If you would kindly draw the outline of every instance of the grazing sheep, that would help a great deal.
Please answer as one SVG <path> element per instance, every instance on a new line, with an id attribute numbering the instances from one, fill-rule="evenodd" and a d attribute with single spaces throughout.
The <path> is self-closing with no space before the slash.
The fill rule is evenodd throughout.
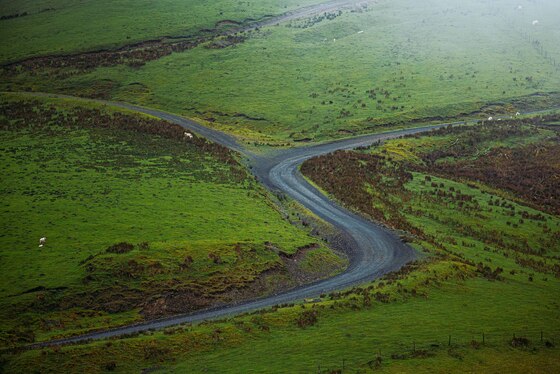
<path id="1" fill-rule="evenodd" d="M 41 237 L 39 240 L 39 247 L 43 247 L 46 243 L 46 237 Z"/>
<path id="2" fill-rule="evenodd" d="M 184 137 L 189 138 L 187 139 L 192 139 L 193 137 L 193 135 L 192 134 L 188 132 L 184 132 Z"/>
<path id="3" fill-rule="evenodd" d="M 358 34 L 360 34 L 364 32 L 363 30 L 359 31 L 358 30 Z"/>
<path id="4" fill-rule="evenodd" d="M 515 116 L 519 116 L 520 114 L 520 112 L 516 112 Z"/>
<path id="5" fill-rule="evenodd" d="M 533 26 L 535 26 L 539 24 L 539 21 L 538 20 L 534 20 L 532 23 Z"/>
<path id="6" fill-rule="evenodd" d="M 492 121 L 493 119 L 493 118 L 491 115 L 489 118 L 488 116 L 488 121 Z"/>

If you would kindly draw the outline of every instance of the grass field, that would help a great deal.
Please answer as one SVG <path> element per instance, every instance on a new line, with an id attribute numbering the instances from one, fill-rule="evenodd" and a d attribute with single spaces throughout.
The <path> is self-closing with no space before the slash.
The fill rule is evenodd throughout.
<path id="1" fill-rule="evenodd" d="M 24 73 L 6 79 L 5 89 L 67 92 L 80 95 L 105 97 L 157 107 L 196 118 L 251 141 L 280 145 L 297 141 L 319 141 L 348 134 L 411 125 L 411 121 L 428 122 L 467 116 L 486 117 L 501 112 L 510 114 L 540 106 L 558 106 L 559 100 L 555 94 L 560 86 L 560 55 L 556 15 L 560 10 L 558 4 L 550 2 L 536 4 L 527 2 L 520 11 L 510 0 L 454 2 L 452 6 L 445 0 L 431 0 L 420 5 L 410 0 L 371 2 L 368 6 L 290 22 L 244 34 L 241 40 L 226 48 L 208 48 L 213 42 L 147 62 L 141 66 L 122 65 L 84 70 L 71 68 L 34 70 L 32 75 Z M 531 25 L 534 19 L 540 20 L 538 25 Z"/>
<path id="2" fill-rule="evenodd" d="M 93 373 L 106 371 L 115 362 L 115 372 L 127 372 L 153 368 L 158 372 L 245 372 L 250 373 L 273 372 L 290 372 L 299 373 L 318 372 L 318 365 L 326 373 L 342 369 L 343 363 L 347 372 L 438 372 L 491 371 L 500 368 L 512 373 L 555 372 L 558 367 L 558 348 L 547 348 L 540 340 L 540 328 L 545 330 L 544 341 L 558 338 L 559 330 L 547 330 L 548 326 L 558 320 L 553 310 L 531 319 L 536 305 L 547 304 L 552 309 L 557 301 L 548 289 L 550 285 L 539 282 L 530 284 L 520 293 L 518 281 L 492 282 L 482 279 L 457 280 L 453 279 L 428 286 L 426 296 L 410 297 L 385 304 L 374 302 L 368 307 L 363 306 L 361 293 L 339 301 L 333 310 L 329 305 L 335 302 L 325 302 L 323 307 L 299 306 L 225 322 L 208 324 L 118 341 L 94 343 L 79 347 L 66 347 L 61 349 L 27 352 L 12 360 L 6 368 L 6 372 L 15 372 L 31 366 L 45 372 L 60 370 Z M 318 323 L 303 330 L 295 324 L 299 314 L 311 310 L 318 310 Z M 514 349 L 508 344 L 514 334 L 531 339 L 531 347 Z M 422 274 L 412 273 L 411 277 L 423 278 Z M 406 289 L 411 283 L 400 281 Z M 485 345 L 481 345 L 483 331 L 485 335 Z M 381 359 L 378 369 L 377 359 L 380 355 Z M 415 344 L 417 353 L 412 352 Z"/>
<path id="3" fill-rule="evenodd" d="M 531 125 L 532 120 L 524 120 L 442 130 L 433 134 L 399 139 L 356 152 L 340 152 L 308 161 L 301 169 L 326 191 L 346 204 L 405 232 L 404 236 L 425 255 L 418 261 L 378 281 L 345 291 L 323 295 L 320 302 L 284 306 L 227 320 L 184 326 L 123 339 L 72 347 L 52 348 L 5 357 L 7 372 L 16 372 L 30 366 L 45 372 L 61 370 L 97 373 L 109 370 L 124 372 L 152 369 L 161 372 L 319 372 L 323 373 L 344 372 L 489 372 L 534 373 L 557 372 L 560 367 L 558 344 L 560 337 L 559 323 L 560 267 L 558 262 L 560 219 L 509 192 L 510 186 L 497 187 L 446 174 L 441 165 L 477 159 L 475 148 L 468 145 L 473 140 L 500 150 L 522 150 L 529 146 L 557 147 L 557 132 L 549 128 Z M 341 189 L 332 188 L 344 184 L 337 181 L 352 176 L 356 187 Z M 438 161 L 428 163 L 442 148 L 455 155 L 438 153 Z M 360 203 L 362 197 L 369 197 L 370 210 Z M 323 180 L 315 175 L 329 176 Z M 553 162 L 549 168 L 559 168 Z M 540 160 L 534 152 L 532 158 Z"/>
<path id="4" fill-rule="evenodd" d="M 254 2 L 204 1 L 182 0 L 166 0 L 154 2 L 147 0 L 134 1 L 128 0 L 118 2 L 107 0 L 84 2 L 73 0 L 10 1 L 4 0 L 0 2 L 0 17 L 8 17 L 26 13 L 26 15 L 1 20 L 0 62 L 13 61 L 37 55 L 64 54 L 119 47 L 123 45 L 166 36 L 198 35 L 202 29 L 213 29 L 219 21 L 227 20 L 243 22 L 249 19 L 259 19 L 266 15 L 276 15 L 303 6 L 319 2 L 311 0 L 283 0 L 279 1 L 261 0 Z"/>
<path id="5" fill-rule="evenodd" d="M 55 99 L 27 99 L 23 96 L 4 95 L 1 102 L 2 234 L 0 238 L 1 274 L 1 325 L 3 345 L 19 344 L 17 338 L 35 340 L 205 307 L 221 302 L 267 293 L 297 284 L 296 275 L 308 279 L 329 275 L 341 268 L 345 263 L 303 231 L 290 224 L 268 195 L 225 148 L 195 138 L 190 142 L 157 131 L 167 123 L 90 103 Z M 297 254 L 296 274 L 289 274 L 283 254 Z M 47 236 L 47 244 L 40 249 L 38 239 Z"/>
<path id="6" fill-rule="evenodd" d="M 560 111 L 543 116 L 514 114 L 560 107 L 560 2 L 552 0 L 376 0 L 226 36 L 227 30 L 316 3 L 321 0 L 196 1 L 192 0 L 129 1 L 0 0 L 0 92 L 0 115 L 1 215 L 0 230 L 0 373 L 192 372 L 197 373 L 440 373 L 459 372 L 560 373 Z M 22 91 L 48 92 L 128 102 L 173 112 L 234 135 L 257 151 L 430 123 L 514 116 L 514 120 L 495 120 L 396 139 L 354 151 L 338 152 L 307 161 L 300 169 L 311 182 L 339 203 L 395 230 L 420 253 L 418 260 L 376 281 L 309 300 L 230 318 L 71 346 L 23 350 L 24 345 L 261 296 L 341 272 L 347 262 L 310 233 L 308 222 L 316 219 L 293 201 L 280 201 L 256 182 L 237 155 L 197 136 L 185 138 L 183 129 L 148 116 L 77 99 L 31 98 Z M 39 248 L 39 238 L 45 236 L 47 244 Z"/>

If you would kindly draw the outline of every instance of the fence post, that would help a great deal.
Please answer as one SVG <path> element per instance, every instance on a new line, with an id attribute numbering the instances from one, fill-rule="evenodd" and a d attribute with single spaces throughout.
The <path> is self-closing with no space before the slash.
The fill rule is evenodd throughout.
<path id="1" fill-rule="evenodd" d="M 451 335 L 449 335 L 448 340 L 448 346 L 452 345 L 451 344 Z"/>

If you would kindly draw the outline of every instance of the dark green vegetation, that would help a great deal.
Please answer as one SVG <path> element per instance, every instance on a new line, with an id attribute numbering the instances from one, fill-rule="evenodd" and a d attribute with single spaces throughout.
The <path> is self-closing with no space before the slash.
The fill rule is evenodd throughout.
<path id="1" fill-rule="evenodd" d="M 434 268 L 440 273 L 425 276 L 425 267 L 416 267 L 405 280 L 398 277 L 382 286 L 379 282 L 370 292 L 371 302 L 364 302 L 364 292 L 360 290 L 316 305 L 296 306 L 221 322 L 173 329 L 132 338 L 77 346 L 26 352 L 13 359 L 5 369 L 12 373 L 30 366 L 47 373 L 59 371 L 97 373 L 113 366 L 116 372 L 134 372 L 149 368 L 160 368 L 159 372 L 209 372 L 213 373 L 266 372 L 315 372 L 330 373 L 343 367 L 350 373 L 393 372 L 463 372 L 467 371 L 486 372 L 499 368 L 511 373 L 557 372 L 559 348 L 550 346 L 553 339 L 559 340 L 559 330 L 544 330 L 542 344 L 540 338 L 540 329 L 555 321 L 548 316 L 528 320 L 524 315 L 532 310 L 531 304 L 539 302 L 546 293 L 546 284 L 539 281 L 525 292 L 518 293 L 515 282 L 491 282 L 481 278 L 460 279 L 460 271 L 445 271 L 444 267 Z M 298 323 L 304 314 L 317 313 L 317 323 L 301 328 Z M 514 332 L 517 337 L 529 339 L 528 347 L 511 347 Z M 390 295 L 387 302 L 375 300 L 376 292 Z M 403 292 L 415 288 L 423 293 L 416 296 Z M 500 309 L 509 309 L 515 312 L 498 315 Z M 557 302 L 549 296 L 549 304 Z M 511 331 L 512 324 L 519 326 Z M 429 279 L 430 285 L 422 284 Z"/>
<path id="2" fill-rule="evenodd" d="M 440 130 L 425 136 L 413 136 L 354 152 L 341 152 L 307 161 L 302 170 L 325 190 L 349 206 L 403 231 L 403 236 L 426 254 L 424 258 L 373 283 L 322 296 L 321 301 L 277 308 L 228 320 L 180 327 L 123 339 L 72 347 L 50 348 L 9 357 L 8 372 L 31 366 L 46 371 L 102 372 L 108 370 L 127 372 L 150 368 L 168 372 L 314 372 L 331 373 L 344 369 L 348 372 L 483 372 L 497 370 L 514 373 L 555 372 L 559 369 L 560 312 L 559 243 L 560 220 L 553 210 L 557 205 L 546 205 L 516 196 L 527 173 L 533 173 L 535 169 L 525 168 L 508 155 L 523 152 L 523 162 L 535 163 L 542 172 L 558 173 L 558 132 L 543 125 L 559 118 L 553 116 L 543 119 L 527 119 Z M 520 182 L 497 185 L 469 179 L 457 169 L 446 166 L 480 162 L 499 150 L 504 156 L 495 168 L 514 167 Z M 557 189 L 548 190 L 543 182 L 540 195 L 556 201 Z M 544 164 L 539 155 L 551 153 L 551 158 Z"/>
<path id="3" fill-rule="evenodd" d="M 471 116 L 478 117 L 559 105 L 558 88 L 560 84 L 560 44 L 558 40 L 560 3 L 551 1 L 544 3 L 523 2 L 523 10 L 509 0 L 449 2 L 445 0 L 414 1 L 398 0 L 394 1 L 361 2 L 356 6 L 286 21 L 277 26 L 267 27 L 202 42 L 195 41 L 208 35 L 204 31 L 194 32 L 194 38 L 181 41 L 149 42 L 135 49 L 81 55 L 65 59 L 39 59 L 5 67 L 2 79 L 4 90 L 30 90 L 68 93 L 85 96 L 109 98 L 156 107 L 193 117 L 250 141 L 280 145 L 302 141 L 318 141 L 351 134 Z M 136 28 L 163 27 L 162 24 L 131 16 L 146 7 L 149 15 L 155 6 L 169 16 L 181 2 L 167 1 L 161 4 L 135 3 L 123 21 Z M 19 22 L 21 28 L 16 35 L 30 41 L 35 29 L 32 16 L 2 22 Z M 47 40 L 39 45 L 57 44 L 76 35 L 41 33 Z M 93 2 L 85 6 L 67 8 L 64 14 L 82 13 L 98 4 Z M 110 17 L 106 24 L 93 24 L 107 29 L 99 35 L 116 35 L 124 31 L 110 33 L 114 26 Z M 246 10 L 258 15 L 268 2 L 252 3 Z M 13 43 L 3 49 L 16 49 L 27 56 L 36 53 Z M 150 35 L 174 33 L 177 26 L 172 21 L 166 32 L 151 29 Z M 209 22 L 204 17 L 188 25 L 194 30 Z M 53 12 L 49 19 L 55 23 L 63 21 L 62 12 Z M 89 36 L 88 45 L 71 49 L 96 49 Z M 206 5 L 208 14 L 215 15 L 214 9 L 221 5 Z M 246 7 L 243 3 L 228 3 L 228 7 Z"/>
<path id="4" fill-rule="evenodd" d="M 1 346 L 10 346 L 192 310 L 269 293 L 332 274 L 342 268 L 343 262 L 315 239 L 289 223 L 264 189 L 257 184 L 229 150 L 198 137 L 186 138 L 181 127 L 148 117 L 116 110 L 96 104 L 54 99 L 27 99 L 23 96 L 4 95 L 0 104 L 2 226 L 0 240 L 0 294 Z M 41 236 L 47 236 L 46 246 L 38 247 Z"/>
<path id="5" fill-rule="evenodd" d="M 103 0 L 88 2 L 81 2 L 73 0 L 26 0 L 12 1 L 2 0 L 0 4 L 0 21 L 2 36 L 0 43 L 0 61 L 14 61 L 38 55 L 57 55 L 120 47 L 144 41 L 166 37 L 172 39 L 199 34 L 203 30 L 225 27 L 288 11 L 298 7 L 319 2 L 311 0 L 262 0 L 250 2 L 175 0 L 163 0 L 155 2 L 148 0 L 124 0 L 119 1 Z"/>
<path id="6" fill-rule="evenodd" d="M 302 165 L 302 172 L 327 191 L 348 205 L 394 227 L 404 225 L 401 210 L 414 207 L 419 201 L 412 201 L 410 193 L 422 191 L 421 199 L 428 199 L 425 192 L 443 200 L 452 209 L 464 209 L 482 215 L 490 205 L 512 210 L 509 216 L 514 217 L 518 214 L 523 218 L 530 217 L 534 220 L 546 222 L 542 214 L 520 210 L 516 212 L 509 199 L 552 214 L 560 214 L 560 196 L 557 186 L 557 179 L 560 172 L 560 149 L 558 129 L 547 124 L 557 121 L 560 115 L 552 114 L 543 117 L 484 122 L 480 125 L 443 128 L 427 135 L 413 135 L 372 148 L 370 152 L 338 152 L 311 160 Z M 456 186 L 445 186 L 438 180 L 432 180 L 432 176 L 466 182 L 466 189 L 476 189 L 481 186 L 486 186 L 480 193 L 488 195 L 488 206 L 480 206 L 480 201 Z M 488 212 L 505 213 L 497 209 Z M 420 215 L 427 212 L 416 212 Z"/>
<path id="7" fill-rule="evenodd" d="M 311 160 L 303 164 L 301 171 L 327 192 L 351 207 L 394 228 L 407 231 L 413 241 L 441 248 L 473 248 L 459 254 L 475 264 L 488 255 L 484 252 L 496 253 L 527 268 L 560 277 L 560 234 L 558 216 L 560 205 L 560 192 L 557 187 L 560 173 L 560 147 L 558 131 L 540 126 L 558 119 L 559 115 L 551 115 L 544 118 L 488 122 L 481 125 L 441 129 L 429 135 L 408 137 L 386 143 L 369 151 L 355 152 L 339 152 Z M 498 255 L 497 263 L 505 260 Z"/>
<path id="8" fill-rule="evenodd" d="M 315 0 L 202 1 L 182 0 L 148 1 L 0 0 L 0 91 L 42 91 L 124 101 L 169 110 L 236 135 L 254 145 L 291 145 L 426 123 L 505 115 L 560 106 L 559 1 L 500 0 L 380 0 L 289 19 L 273 27 L 250 28 L 252 22 L 319 1 Z M 560 372 L 560 338 L 560 153 L 557 115 L 541 119 L 488 122 L 480 126 L 441 130 L 428 136 L 408 137 L 356 152 L 341 152 L 309 161 L 302 169 L 319 187 L 348 207 L 399 230 L 425 256 L 398 272 L 370 284 L 320 297 L 322 301 L 283 306 L 251 315 L 84 345 L 1 354 L 0 372 L 139 372 L 143 369 L 182 372 L 485 372 Z M 283 217 L 302 218 L 289 206 L 282 206 L 252 178 L 233 153 L 196 137 L 187 141 L 181 129 L 155 119 L 97 105 L 66 100 L 32 99 L 9 93 L 0 102 L 2 229 L 0 236 L 0 340 L 2 349 L 267 294 L 339 271 L 345 263 L 307 233 L 289 224 Z M 40 236 L 47 236 L 46 246 L 38 248 Z"/>

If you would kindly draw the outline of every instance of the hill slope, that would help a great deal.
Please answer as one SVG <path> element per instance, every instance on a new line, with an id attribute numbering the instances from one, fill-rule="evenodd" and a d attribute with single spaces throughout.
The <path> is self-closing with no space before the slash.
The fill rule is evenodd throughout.
<path id="1" fill-rule="evenodd" d="M 460 2 L 450 6 L 446 0 L 400 1 L 357 2 L 354 7 L 346 7 L 283 22 L 279 25 L 259 28 L 229 35 L 222 34 L 202 41 L 171 46 L 167 43 L 141 46 L 138 50 L 97 54 L 85 54 L 66 59 L 41 59 L 5 68 L 3 78 L 5 90 L 35 90 L 114 99 L 142 104 L 197 118 L 209 125 L 237 135 L 251 142 L 281 145 L 316 141 L 425 122 L 451 120 L 471 116 L 481 118 L 506 113 L 559 105 L 560 68 L 559 31 L 555 16 L 560 10 L 555 2 L 528 3 L 518 10 L 509 0 Z"/>
<path id="2" fill-rule="evenodd" d="M 52 99 L 23 99 L 17 96 L 2 96 L 1 123 L 3 177 L 1 184 L 3 206 L 0 248 L 2 259 L 2 344 L 17 344 L 20 339 L 39 339 L 194 310 L 225 302 L 266 294 L 328 275 L 342 268 L 343 262 L 304 231 L 292 226 L 230 151 L 196 136 L 190 140 L 179 126 L 94 104 Z M 39 248 L 39 237 L 47 236 L 47 245 Z"/>

